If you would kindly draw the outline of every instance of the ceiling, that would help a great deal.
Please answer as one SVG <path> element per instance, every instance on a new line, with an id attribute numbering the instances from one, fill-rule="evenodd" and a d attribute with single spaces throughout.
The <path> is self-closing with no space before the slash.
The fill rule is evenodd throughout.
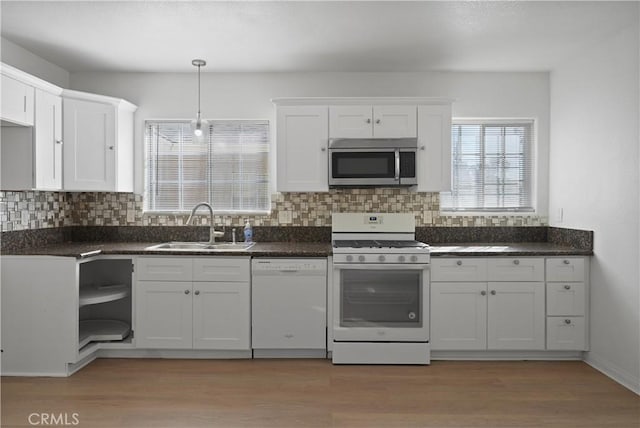
<path id="1" fill-rule="evenodd" d="M 172 72 L 192 70 L 192 58 L 204 58 L 208 63 L 203 71 L 293 71 L 542 71 L 551 70 L 558 61 L 580 51 L 638 20 L 638 5 L 634 2 L 581 2 L 479 1 L 465 2 L 409 1 L 366 2 L 358 1 L 301 2 L 127 1 L 41 1 L 1 1 L 1 36 L 71 72 L 92 71 Z"/>

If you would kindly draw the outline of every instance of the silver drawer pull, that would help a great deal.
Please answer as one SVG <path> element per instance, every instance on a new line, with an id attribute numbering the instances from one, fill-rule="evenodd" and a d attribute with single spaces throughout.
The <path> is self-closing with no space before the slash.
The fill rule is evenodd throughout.
<path id="1" fill-rule="evenodd" d="M 487 294 L 485 290 L 483 290 L 479 293 L 483 296 L 485 296 Z"/>
<path id="2" fill-rule="evenodd" d="M 570 265 L 570 261 L 568 260 L 563 260 L 563 263 L 568 265 L 569 263 Z"/>
<path id="3" fill-rule="evenodd" d="M 463 265 L 462 264 L 462 261 L 460 260 L 459 260 L 455 263 L 459 266 Z"/>
<path id="4" fill-rule="evenodd" d="M 519 265 L 520 263 L 520 261 L 516 259 L 516 260 L 513 261 L 514 266 L 515 265 Z"/>
<path id="5" fill-rule="evenodd" d="M 496 290 L 491 290 L 491 295 L 496 295 Z"/>
<path id="6" fill-rule="evenodd" d="M 569 325 L 570 323 L 571 325 L 571 321 L 570 319 L 566 319 L 564 320 L 565 324 Z"/>
<path id="7" fill-rule="evenodd" d="M 184 293 L 185 294 L 187 295 L 190 294 L 190 290 L 185 290 Z"/>
<path id="8" fill-rule="evenodd" d="M 564 289 L 566 290 L 570 290 L 571 288 L 571 286 L 569 285 L 564 285 Z"/>

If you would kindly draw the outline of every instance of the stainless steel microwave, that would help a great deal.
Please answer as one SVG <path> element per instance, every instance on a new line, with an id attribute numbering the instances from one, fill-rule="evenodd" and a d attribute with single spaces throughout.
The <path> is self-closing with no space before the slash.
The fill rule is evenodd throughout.
<path id="1" fill-rule="evenodd" d="M 329 186 L 333 187 L 384 186 L 409 186 L 417 184 L 416 173 L 417 138 L 371 139 L 343 139 L 329 139 Z"/>

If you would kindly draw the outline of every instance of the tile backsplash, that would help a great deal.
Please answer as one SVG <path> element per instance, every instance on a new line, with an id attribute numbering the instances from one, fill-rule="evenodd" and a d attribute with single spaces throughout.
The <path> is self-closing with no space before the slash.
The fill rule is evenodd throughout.
<path id="1" fill-rule="evenodd" d="M 216 215 L 214 220 L 217 225 L 241 226 L 247 218 L 256 226 L 331 226 L 331 212 L 416 212 L 416 225 L 452 227 L 461 226 L 547 226 L 547 218 L 533 215 L 459 216 L 446 216 L 439 213 L 439 193 L 416 193 L 404 188 L 369 188 L 363 189 L 334 189 L 325 193 L 280 193 L 272 195 L 271 213 L 262 215 Z M 185 224 L 189 214 L 171 214 L 143 213 L 143 196 L 130 193 L 76 193 L 31 191 L 23 192 L 2 191 L 0 195 L 0 223 L 2 231 L 49 228 L 64 226 L 177 226 Z M 197 216 L 196 224 L 208 224 L 208 215 Z"/>

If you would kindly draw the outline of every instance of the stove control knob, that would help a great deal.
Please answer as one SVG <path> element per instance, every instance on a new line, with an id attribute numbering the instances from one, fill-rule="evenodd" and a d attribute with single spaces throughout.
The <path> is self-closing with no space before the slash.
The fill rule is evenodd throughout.
<path id="1" fill-rule="evenodd" d="M 365 260 L 365 259 L 364 255 L 360 255 L 358 258 L 359 262 L 364 262 Z"/>
<path id="2" fill-rule="evenodd" d="M 387 258 L 383 255 L 380 255 L 378 258 L 378 259 L 380 262 L 384 262 L 386 259 Z"/>
<path id="3" fill-rule="evenodd" d="M 401 262 L 405 262 L 405 258 L 406 259 L 404 255 L 400 255 L 402 256 L 399 256 L 398 261 Z"/>
<path id="4" fill-rule="evenodd" d="M 347 255 L 346 257 L 346 261 L 348 262 L 352 262 L 353 260 L 353 256 L 351 255 Z"/>
<path id="5" fill-rule="evenodd" d="M 411 261 L 413 262 L 417 262 L 418 261 L 418 257 L 416 255 L 412 255 L 411 257 Z"/>

